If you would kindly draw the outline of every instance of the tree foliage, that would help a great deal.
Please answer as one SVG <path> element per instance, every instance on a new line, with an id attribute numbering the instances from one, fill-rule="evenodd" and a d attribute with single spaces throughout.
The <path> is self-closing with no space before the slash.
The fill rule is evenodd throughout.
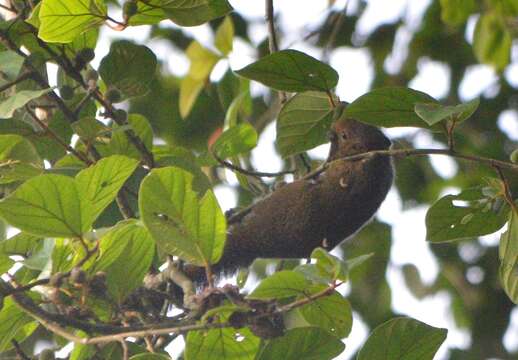
<path id="1" fill-rule="evenodd" d="M 360 0 L 354 10 L 340 9 L 330 1 L 324 19 L 303 39 L 304 52 L 282 43 L 283 32 L 269 0 L 261 43 L 251 40 L 252 22 L 225 0 L 40 0 L 9 0 L 2 4 L 3 18 L 0 23 L 0 222 L 0 357 L 32 358 L 37 340 L 45 340 L 50 346 L 38 356 L 46 360 L 72 342 L 68 359 L 169 359 L 166 347 L 181 336 L 185 342 L 182 359 L 274 359 L 332 359 L 340 355 L 348 343 L 354 313 L 373 331 L 356 355 L 356 359 L 433 359 L 449 331 L 394 313 L 387 275 L 392 240 L 391 225 L 375 220 L 342 246 L 344 260 L 319 248 L 312 253 L 312 262 L 279 261 L 273 274 L 262 259 L 238 275 L 238 286 L 214 287 L 211 268 L 222 256 L 227 230 L 226 217 L 215 195 L 215 187 L 226 182 L 225 167 L 237 175 L 238 207 L 247 208 L 272 185 L 266 178 L 282 179 L 288 173 L 296 176 L 327 166 L 308 156 L 307 151 L 327 142 L 326 134 L 340 99 L 335 86 L 344 79 L 327 61 L 339 48 L 361 48 L 369 54 L 374 75 L 370 90 L 350 103 L 342 115 L 382 128 L 407 127 L 428 135 L 439 146 L 432 149 L 418 148 L 411 134 L 393 138 L 393 149 L 352 156 L 350 161 L 373 156 L 394 156 L 397 175 L 394 187 L 406 209 L 426 205 L 426 239 L 439 264 L 439 274 L 432 283 L 425 283 L 414 264 L 401 266 L 407 288 L 418 299 L 445 292 L 451 300 L 451 316 L 456 326 L 470 333 L 471 345 L 463 349 L 449 348 L 449 359 L 510 358 L 518 355 L 502 344 L 513 307 L 517 302 L 518 210 L 514 194 L 518 191 L 515 141 L 497 125 L 504 113 L 516 113 L 516 84 L 510 77 L 512 46 L 517 33 L 518 5 L 515 0 L 433 0 L 406 45 L 407 52 L 397 71 L 387 71 L 387 58 L 399 50 L 396 34 L 407 31 L 403 19 L 377 27 L 362 40 L 357 25 L 368 5 Z M 180 78 L 169 71 L 165 60 L 148 41 L 114 40 L 102 60 L 96 56 L 106 34 L 144 25 L 150 29 L 149 39 L 164 42 L 172 55 L 189 61 L 188 73 Z M 452 75 L 447 93 L 439 99 L 408 87 L 424 58 L 446 65 Z M 269 123 L 277 126 L 275 144 L 282 161 L 282 172 L 271 174 L 252 169 L 251 153 Z M 470 100 L 459 96 L 460 85 L 478 63 L 494 69 L 495 87 Z M 237 40 L 256 50 L 254 61 L 239 69 L 228 66 Z M 179 269 L 185 262 L 204 268 L 209 284 L 198 292 Z M 459 168 L 452 177 L 443 177 L 431 163 L 430 156 L 450 156 Z M 185 29 L 202 24 L 213 32 L 211 45 L 193 38 Z M 480 237 L 501 231 L 499 246 L 488 245 Z M 243 288 L 248 271 L 258 280 L 250 292 Z M 217 81 L 213 70 L 222 63 L 229 68 Z M 474 269 L 484 274 L 478 280 L 468 276 Z M 260 92 L 251 89 L 252 82 L 264 85 Z M 465 32 L 471 26 L 474 38 L 467 40 Z M 338 290 L 349 284 L 346 296 Z"/>

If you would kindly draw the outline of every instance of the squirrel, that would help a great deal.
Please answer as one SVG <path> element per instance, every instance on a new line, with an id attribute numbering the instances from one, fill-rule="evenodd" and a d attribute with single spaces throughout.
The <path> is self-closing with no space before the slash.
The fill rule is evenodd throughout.
<path id="1" fill-rule="evenodd" d="M 393 169 L 390 156 L 373 156 L 353 161 L 348 160 L 340 161 L 340 158 L 374 150 L 385 150 L 391 146 L 390 140 L 377 128 L 351 119 L 338 120 L 333 124 L 329 133 L 331 145 L 327 160 L 328 165 L 325 170 L 311 178 L 301 178 L 281 187 L 251 206 L 243 215 L 229 217 L 228 222 L 227 239 L 222 256 L 218 263 L 212 266 L 216 273 L 232 273 L 239 267 L 248 267 L 256 258 L 307 258 L 315 248 L 320 247 L 330 250 L 355 233 L 371 219 L 385 198 L 392 184 L 393 178 Z M 198 281 L 203 272 L 185 269 L 188 276 Z M 342 111 L 345 105 L 341 105 Z"/>

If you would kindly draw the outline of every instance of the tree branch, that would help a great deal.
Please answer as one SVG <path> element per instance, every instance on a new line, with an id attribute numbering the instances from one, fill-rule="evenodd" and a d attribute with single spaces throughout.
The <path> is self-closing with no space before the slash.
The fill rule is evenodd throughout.
<path id="1" fill-rule="evenodd" d="M 212 150 L 211 152 L 216 161 L 224 167 L 243 174 L 256 177 L 276 177 L 290 174 L 294 174 L 296 172 L 293 170 L 286 170 L 272 173 L 256 171 L 244 169 L 218 157 Z"/>

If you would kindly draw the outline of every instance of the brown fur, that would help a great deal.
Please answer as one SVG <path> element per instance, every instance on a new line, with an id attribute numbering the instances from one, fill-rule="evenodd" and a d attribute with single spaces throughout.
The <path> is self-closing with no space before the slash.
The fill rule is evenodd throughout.
<path id="1" fill-rule="evenodd" d="M 248 266 L 257 258 L 307 258 L 318 245 L 331 249 L 360 229 L 374 215 L 389 191 L 393 178 L 393 172 L 390 157 L 378 156 L 355 161 L 336 161 L 331 163 L 328 169 L 315 178 L 297 180 L 280 188 L 254 205 L 250 212 L 229 226 L 227 241 L 222 258 L 214 268 L 219 271 L 232 271 L 241 266 Z M 352 120 L 336 122 L 331 133 L 331 146 L 328 161 L 372 150 L 388 149 L 391 143 L 377 128 Z"/>

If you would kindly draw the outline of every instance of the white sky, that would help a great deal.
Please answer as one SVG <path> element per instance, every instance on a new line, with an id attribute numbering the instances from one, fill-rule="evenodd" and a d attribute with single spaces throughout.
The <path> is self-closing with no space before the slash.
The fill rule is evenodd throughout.
<path id="1" fill-rule="evenodd" d="M 449 310 L 450 298 L 446 292 L 418 301 L 403 285 L 401 266 L 405 264 L 415 264 L 425 282 L 432 283 L 438 272 L 438 265 L 425 240 L 424 218 L 427 209 L 423 207 L 403 211 L 400 199 L 393 189 L 379 211 L 378 217 L 392 225 L 393 241 L 388 276 L 392 289 L 392 307 L 396 312 L 410 316 L 434 326 L 448 328 L 448 337 L 435 359 L 447 359 L 447 347 L 468 347 L 470 339 L 467 333 L 456 328 Z M 360 41 L 380 24 L 393 22 L 403 15 L 405 26 L 397 35 L 398 48 L 386 63 L 388 71 L 396 71 L 405 53 L 405 46 L 410 39 L 411 32 L 419 27 L 419 20 L 429 4 L 430 0 L 371 0 L 364 15 L 358 23 Z M 298 0 L 275 1 L 276 11 L 285 34 L 280 43 L 282 49 L 288 45 L 317 57 L 321 55 L 320 51 L 301 43 L 300 39 L 326 17 L 327 0 L 315 0 L 302 2 Z M 341 74 L 336 93 L 344 100 L 351 101 L 369 90 L 373 75 L 368 54 L 364 49 L 341 48 L 333 52 L 329 63 Z M 445 94 L 449 86 L 449 69 L 443 64 L 423 58 L 418 65 L 419 72 L 410 84 L 412 88 L 423 91 L 435 97 L 440 97 Z M 496 80 L 496 75 L 489 67 L 482 65 L 471 66 L 460 88 L 460 95 L 463 100 L 469 100 L 487 91 Z M 274 150 L 275 126 L 271 125 L 263 132 L 258 146 L 253 152 L 253 165 L 263 171 L 275 171 L 280 169 L 281 163 Z M 255 21 L 249 33 L 254 41 L 261 41 L 267 33 L 264 21 L 264 1 L 230 0 L 233 6 L 244 16 Z M 181 76 L 187 72 L 189 64 L 182 54 L 176 53 L 163 41 L 146 41 L 146 45 L 152 48 L 159 57 L 168 63 L 169 70 Z M 103 56 L 108 53 L 109 45 L 107 38 L 127 38 L 142 42 L 146 40 L 149 31 L 147 27 L 128 28 L 120 34 L 104 28 L 96 51 L 95 68 Z M 356 314 L 352 333 L 345 341 L 347 350 L 337 359 L 349 359 L 365 340 L 368 331 Z M 228 57 L 231 68 L 238 69 L 254 61 L 254 49 L 237 39 L 234 43 L 234 52 Z M 508 133 L 512 139 L 518 140 L 518 119 L 515 113 L 508 111 L 503 114 L 498 121 L 500 128 Z M 432 159 L 432 164 L 441 176 L 448 178 L 454 176 L 457 170 L 453 160 L 442 157 Z M 229 186 L 217 186 L 216 194 L 223 208 L 227 209 L 235 206 L 236 198 Z M 212 33 L 207 25 L 183 29 L 207 46 L 212 45 Z M 518 347 L 517 331 L 518 327 L 518 311 L 513 311 L 511 329 L 505 336 L 505 345 L 513 349 Z M 438 146 L 427 133 L 419 132 L 416 137 L 417 145 L 425 147 Z M 506 78 L 513 84 L 518 84 L 518 65 L 516 61 L 506 72 Z M 217 67 L 210 78 L 218 79 L 229 65 L 224 60 Z M 328 152 L 325 145 L 310 152 L 313 156 L 324 158 Z M 408 133 L 408 129 L 390 129 L 387 133 L 392 136 Z M 498 241 L 498 235 L 485 237 L 486 244 L 496 245 Z M 470 25 L 466 35 L 471 40 L 475 19 L 470 19 Z M 479 269 L 474 269 L 470 275 L 475 279 L 483 275 Z M 338 0 L 333 6 L 337 9 L 342 9 L 346 1 Z M 348 9 L 353 11 L 357 6 L 357 1 L 352 0 Z M 170 350 L 177 354 L 181 339 Z M 229 171 L 228 176 L 231 185 L 235 184 L 235 178 Z M 261 85 L 254 85 L 254 91 L 261 91 Z M 516 47 L 513 54 L 514 61 L 518 58 Z"/>

